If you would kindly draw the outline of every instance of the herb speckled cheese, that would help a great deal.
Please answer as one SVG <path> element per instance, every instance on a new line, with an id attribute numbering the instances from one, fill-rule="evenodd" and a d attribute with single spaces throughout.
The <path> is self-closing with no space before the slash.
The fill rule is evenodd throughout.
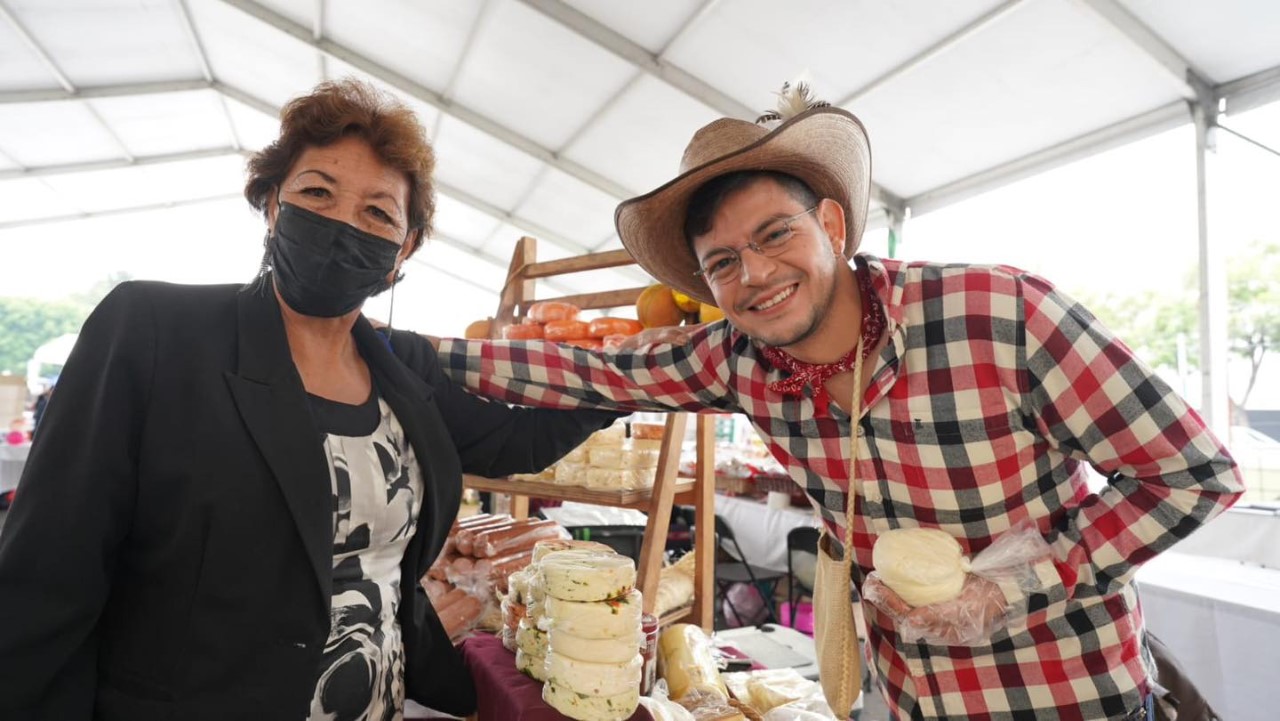
<path id="1" fill-rule="evenodd" d="M 548 595 L 543 610 L 543 615 L 550 620 L 550 627 L 587 639 L 610 639 L 621 638 L 634 639 L 641 626 L 642 596 L 639 591 L 634 590 L 620 598 L 603 601 L 587 602 L 568 601 Z"/>
<path id="2" fill-rule="evenodd" d="M 543 687 L 542 696 L 544 701 L 563 714 L 577 721 L 624 721 L 634 713 L 639 704 L 639 691 L 638 686 L 620 694 L 606 697 L 597 697 L 581 694 L 549 681 Z"/>
<path id="3" fill-rule="evenodd" d="M 545 682 L 547 678 L 545 657 L 525 653 L 523 650 L 517 649 L 516 654 L 516 668 L 521 672 L 540 682 Z"/>
<path id="4" fill-rule="evenodd" d="M 548 680 L 577 693 L 595 697 L 609 697 L 639 688 L 643 660 L 637 651 L 624 663 L 594 663 L 582 661 L 553 652 L 546 656 L 546 671 Z"/>
<path id="5" fill-rule="evenodd" d="M 575 601 L 599 601 L 624 596 L 633 590 L 636 580 L 635 563 L 629 557 L 586 550 L 569 550 L 548 555 L 539 563 L 545 594 L 564 600 Z"/>
<path id="6" fill-rule="evenodd" d="M 640 633 L 623 637 L 598 639 L 578 636 L 558 628 L 553 627 L 547 636 L 549 648 L 554 653 L 578 660 L 593 663 L 623 663 L 629 661 L 642 645 L 643 637 Z"/>
<path id="7" fill-rule="evenodd" d="M 549 639 L 546 633 L 537 628 L 535 623 L 526 618 L 518 624 L 515 634 L 515 642 L 518 649 L 528 655 L 542 657 L 547 655 L 549 648 Z"/>

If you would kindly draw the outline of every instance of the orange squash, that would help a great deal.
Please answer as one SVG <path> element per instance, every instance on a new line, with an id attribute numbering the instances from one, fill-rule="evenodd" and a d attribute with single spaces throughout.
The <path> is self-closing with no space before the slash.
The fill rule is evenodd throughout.
<path id="1" fill-rule="evenodd" d="M 487 339 L 491 337 L 492 333 L 492 318 L 490 317 L 482 320 L 478 320 L 473 322 L 467 326 L 464 332 L 464 338 L 469 339 Z"/>
<path id="2" fill-rule="evenodd" d="M 709 323 L 725 318 L 723 311 L 716 306 L 702 303 L 699 309 L 699 323 Z"/>
<path id="3" fill-rule="evenodd" d="M 637 300 L 636 305 L 637 316 L 641 324 L 647 328 L 679 325 L 684 318 L 684 314 L 677 305 L 670 289 L 662 284 L 655 284 L 650 286 L 643 291 Z"/>

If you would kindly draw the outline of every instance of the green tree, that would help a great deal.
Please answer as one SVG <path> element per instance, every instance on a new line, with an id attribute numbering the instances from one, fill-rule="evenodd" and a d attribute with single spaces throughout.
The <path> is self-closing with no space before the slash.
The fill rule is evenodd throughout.
<path id="1" fill-rule="evenodd" d="M 1177 368 L 1179 337 L 1185 342 L 1185 362 L 1188 369 L 1199 368 L 1198 291 L 1195 273 L 1188 273 L 1180 285 L 1159 293 L 1148 291 L 1131 294 L 1105 294 L 1081 297 L 1084 303 L 1143 359 L 1156 367 Z M 1250 362 L 1250 379 L 1241 397 L 1232 401 L 1239 408 L 1245 408 L 1263 362 L 1269 352 L 1280 348 L 1280 244 L 1253 242 L 1247 251 L 1230 258 L 1227 265 L 1228 287 L 1229 351 Z"/>
<path id="2" fill-rule="evenodd" d="M 78 303 L 63 301 L 46 301 L 28 298 L 0 297 L 0 362 L 0 371 L 20 375 L 26 375 L 26 365 L 37 348 L 60 335 L 77 332 L 87 315 L 89 309 Z"/>
<path id="3" fill-rule="evenodd" d="M 25 375 L 27 363 L 36 349 L 45 343 L 64 334 L 77 332 L 91 310 L 117 285 L 132 278 L 127 272 L 117 271 L 104 278 L 85 291 L 73 294 L 66 300 L 49 301 L 17 297 L 0 297 L 0 372 L 8 372 L 17 375 Z"/>

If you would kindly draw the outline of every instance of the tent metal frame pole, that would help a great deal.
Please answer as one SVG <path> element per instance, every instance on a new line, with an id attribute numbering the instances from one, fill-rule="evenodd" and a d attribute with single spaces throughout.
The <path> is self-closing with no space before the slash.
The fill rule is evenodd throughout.
<path id="1" fill-rule="evenodd" d="M 1198 246 L 1199 318 L 1201 390 L 1201 412 L 1210 428 L 1222 438 L 1227 438 L 1231 421 L 1231 403 L 1228 393 L 1227 369 L 1228 333 L 1227 309 L 1228 301 L 1224 246 L 1211 241 L 1213 175 L 1217 151 L 1216 143 L 1217 103 L 1210 95 L 1190 104 L 1195 131 Z"/>

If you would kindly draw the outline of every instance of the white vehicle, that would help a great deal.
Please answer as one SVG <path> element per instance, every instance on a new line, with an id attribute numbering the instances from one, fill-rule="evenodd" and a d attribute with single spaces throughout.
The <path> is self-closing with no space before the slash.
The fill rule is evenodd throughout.
<path id="1" fill-rule="evenodd" d="M 1252 428 L 1244 426 L 1232 426 L 1230 430 L 1229 449 L 1242 471 L 1247 490 L 1240 503 L 1264 503 L 1280 505 L 1280 441 Z"/>

